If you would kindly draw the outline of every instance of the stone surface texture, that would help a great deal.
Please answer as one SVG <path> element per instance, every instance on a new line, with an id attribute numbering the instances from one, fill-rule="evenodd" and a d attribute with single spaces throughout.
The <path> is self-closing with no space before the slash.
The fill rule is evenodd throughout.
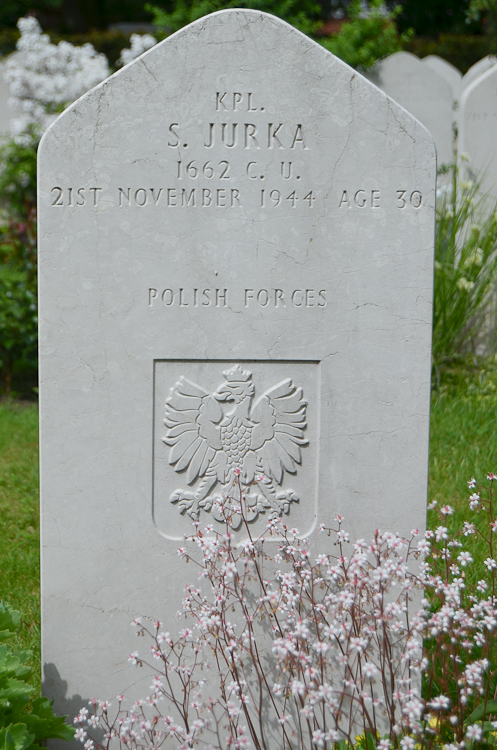
<path id="1" fill-rule="evenodd" d="M 467 154 L 469 158 L 469 171 L 472 176 L 481 179 L 482 194 L 488 192 L 497 200 L 497 140 L 496 136 L 497 128 L 497 66 L 494 65 L 481 74 L 464 90 L 461 98 L 460 115 L 459 152 Z"/>
<path id="2" fill-rule="evenodd" d="M 420 59 L 408 52 L 398 52 L 379 62 L 368 74 L 369 79 L 422 122 L 432 135 L 436 144 L 438 165 L 450 162 L 452 158 L 453 130 L 453 95 L 451 85 L 440 75 L 422 63 Z"/>
<path id="3" fill-rule="evenodd" d="M 279 19 L 253 11 L 230 10 L 213 14 L 176 33 L 78 100 L 46 131 L 39 152 L 40 372 L 44 692 L 56 698 L 56 710 L 71 713 L 86 698 L 148 692 L 125 659 L 138 645 L 128 622 L 138 614 L 158 617 L 175 632 L 183 587 L 196 574 L 177 557 L 178 538 L 191 531 L 191 514 L 198 513 L 201 523 L 217 522 L 211 498 L 228 488 L 236 466 L 255 481 L 251 497 L 254 529 L 263 529 L 271 513 L 288 512 L 288 522 L 313 539 L 316 525 L 342 513 L 353 537 L 369 535 L 376 526 L 405 532 L 424 525 L 426 504 L 434 225 L 435 149 L 431 136 L 416 119 L 352 69 Z"/>
<path id="4" fill-rule="evenodd" d="M 462 88 L 462 74 L 456 67 L 446 60 L 437 55 L 429 55 L 421 59 L 422 63 L 447 81 L 451 87 L 454 100 L 459 101 Z"/>

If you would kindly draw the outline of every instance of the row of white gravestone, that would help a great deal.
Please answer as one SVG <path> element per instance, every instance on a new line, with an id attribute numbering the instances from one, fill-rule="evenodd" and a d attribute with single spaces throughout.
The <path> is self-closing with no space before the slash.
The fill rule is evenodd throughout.
<path id="1" fill-rule="evenodd" d="M 487 56 L 471 67 L 464 76 L 451 64 L 439 57 L 432 55 L 421 60 L 408 52 L 398 52 L 379 62 L 368 75 L 369 79 L 420 120 L 433 135 L 437 148 L 438 165 L 450 163 L 454 158 L 454 151 L 468 155 L 472 174 L 482 177 L 482 190 L 497 196 L 497 140 L 496 136 L 497 116 L 497 57 Z"/>

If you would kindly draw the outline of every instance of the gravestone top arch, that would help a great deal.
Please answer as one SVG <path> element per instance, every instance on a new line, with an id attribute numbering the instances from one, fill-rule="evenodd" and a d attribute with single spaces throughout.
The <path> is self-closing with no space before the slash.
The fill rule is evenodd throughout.
<path id="1" fill-rule="evenodd" d="M 491 55 L 487 55 L 470 67 L 463 77 L 462 82 L 462 86 L 463 90 L 471 84 L 480 76 L 497 63 L 497 57 Z"/>
<path id="2" fill-rule="evenodd" d="M 137 679 L 123 667 L 123 657 L 135 649 L 128 621 L 141 614 L 158 616 L 172 630 L 184 585 L 190 578 L 175 550 L 193 520 L 216 523 L 214 498 L 228 491 L 235 469 L 249 485 L 253 530 L 263 530 L 270 516 L 281 514 L 313 540 L 317 522 L 331 522 L 336 512 L 345 514 L 352 535 L 363 536 L 379 525 L 404 531 L 424 525 L 427 475 L 435 177 L 435 148 L 429 132 L 411 115 L 362 76 L 283 21 L 255 11 L 228 10 L 203 18 L 165 40 L 78 100 L 45 133 L 39 151 L 40 391 L 43 554 L 43 657 L 49 676 L 43 689 L 64 707 L 63 684 L 69 696 L 116 695 Z"/>
<path id="3" fill-rule="evenodd" d="M 462 74 L 455 66 L 443 58 L 437 55 L 429 55 L 420 60 L 423 64 L 446 80 L 451 87 L 454 100 L 459 101 L 462 89 Z"/>
<path id="4" fill-rule="evenodd" d="M 497 122 L 497 106 L 495 93 L 497 85 L 497 65 L 492 65 L 464 89 L 461 99 L 460 116 L 459 151 L 469 156 L 469 162 L 466 166 L 466 170 L 475 178 L 481 182 L 481 196 L 487 194 L 495 200 L 497 196 L 497 147 L 495 133 Z"/>
<path id="5" fill-rule="evenodd" d="M 442 76 L 409 52 L 402 51 L 393 54 L 377 63 L 368 73 L 368 78 L 413 115 L 430 131 L 436 143 L 438 164 L 451 163 L 453 156 L 453 92 L 451 84 Z"/>

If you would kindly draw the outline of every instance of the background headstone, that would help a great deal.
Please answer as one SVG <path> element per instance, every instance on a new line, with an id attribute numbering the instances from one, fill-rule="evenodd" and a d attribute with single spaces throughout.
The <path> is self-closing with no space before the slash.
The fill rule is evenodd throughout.
<path id="1" fill-rule="evenodd" d="M 482 179 L 481 190 L 482 195 L 488 192 L 497 200 L 497 66 L 493 66 L 478 77 L 465 89 L 461 98 L 460 115 L 459 152 L 468 155 L 469 159 L 468 169 L 471 175 Z"/>
<path id="2" fill-rule="evenodd" d="M 451 86 L 445 79 L 425 65 L 415 56 L 407 52 L 398 52 L 377 63 L 368 74 L 368 78 L 418 119 L 432 133 L 437 149 L 437 165 L 452 162 L 453 136 L 453 95 Z"/>
<path id="3" fill-rule="evenodd" d="M 471 66 L 463 77 L 462 82 L 462 88 L 465 89 L 481 75 L 486 72 L 489 68 L 493 67 L 497 61 L 496 57 L 491 55 L 487 55 L 472 66 Z"/>
<path id="4" fill-rule="evenodd" d="M 423 64 L 447 81 L 451 87 L 454 100 L 459 101 L 462 89 L 462 74 L 456 67 L 446 60 L 436 55 L 429 55 L 420 60 Z"/>
<path id="5" fill-rule="evenodd" d="M 341 512 L 353 537 L 369 535 L 377 526 L 406 532 L 424 525 L 427 481 L 435 178 L 435 148 L 430 134 L 411 115 L 341 61 L 279 19 L 255 11 L 231 10 L 213 14 L 174 34 L 78 100 L 46 131 L 39 150 L 39 281 L 44 690 L 59 711 L 75 709 L 82 698 L 114 696 L 141 677 L 124 663 L 136 646 L 128 621 L 138 615 L 156 615 L 175 632 L 184 583 L 193 575 L 177 556 L 178 538 L 192 530 L 187 510 L 199 510 L 201 523 L 218 523 L 206 500 L 224 490 L 221 480 L 206 494 L 196 471 L 209 483 L 222 462 L 258 460 L 277 488 L 267 508 L 254 506 L 254 531 L 263 528 L 275 507 L 288 510 L 288 522 L 312 538 L 318 522 L 329 522 Z M 242 405 L 255 427 L 234 425 Z M 167 398 L 172 422 L 163 425 Z M 276 423 L 267 415 L 269 403 L 278 415 Z"/>

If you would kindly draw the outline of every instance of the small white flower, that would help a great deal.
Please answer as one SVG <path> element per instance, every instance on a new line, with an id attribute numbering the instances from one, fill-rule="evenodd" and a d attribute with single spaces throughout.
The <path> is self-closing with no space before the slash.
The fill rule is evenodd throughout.
<path id="1" fill-rule="evenodd" d="M 448 530 L 446 527 L 442 526 L 438 526 L 435 531 L 435 537 L 437 542 L 448 539 Z"/>
<path id="2" fill-rule="evenodd" d="M 479 741 L 482 737 L 482 731 L 481 726 L 477 724 L 474 724 L 467 727 L 466 734 L 466 738 L 470 740 L 474 740 Z"/>
<path id="3" fill-rule="evenodd" d="M 473 493 L 470 497 L 469 499 L 469 503 L 470 509 L 474 510 L 478 507 L 479 503 L 480 497 L 477 493 Z"/>
<path id="4" fill-rule="evenodd" d="M 150 34 L 132 34 L 130 38 L 131 46 L 129 49 L 122 49 L 118 63 L 118 64 L 127 65 L 156 44 L 157 40 Z"/>
<path id="5" fill-rule="evenodd" d="M 312 739 L 313 743 L 317 745 L 319 747 L 323 747 L 325 743 L 326 739 L 326 737 L 325 733 L 321 730 L 318 729 L 313 731 Z"/>
<path id="6" fill-rule="evenodd" d="M 472 563 L 474 561 L 470 553 L 466 551 L 464 551 L 459 554 L 457 559 L 458 559 L 462 567 L 466 567 L 467 565 Z"/>
<path id="7" fill-rule="evenodd" d="M 129 655 L 128 661 L 134 666 L 136 666 L 138 662 L 139 655 L 138 651 L 136 651 Z"/>

